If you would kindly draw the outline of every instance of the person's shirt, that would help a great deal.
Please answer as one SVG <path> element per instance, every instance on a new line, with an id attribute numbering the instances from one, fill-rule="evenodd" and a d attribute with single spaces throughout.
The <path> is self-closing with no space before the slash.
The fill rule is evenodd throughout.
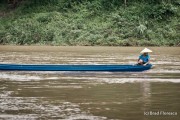
<path id="1" fill-rule="evenodd" d="M 140 54 L 139 59 L 143 60 L 143 62 L 147 63 L 149 61 L 150 57 L 149 55 L 143 56 L 145 55 L 141 55 Z"/>

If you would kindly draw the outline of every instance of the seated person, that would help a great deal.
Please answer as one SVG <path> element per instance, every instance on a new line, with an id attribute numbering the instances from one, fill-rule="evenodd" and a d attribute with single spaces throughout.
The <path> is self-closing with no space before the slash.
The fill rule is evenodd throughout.
<path id="1" fill-rule="evenodd" d="M 141 55 L 139 57 L 138 61 L 138 65 L 144 65 L 144 66 L 149 64 L 150 62 L 150 57 L 148 53 L 151 52 L 152 52 L 152 51 L 146 48 L 145 49 L 141 51 Z"/>

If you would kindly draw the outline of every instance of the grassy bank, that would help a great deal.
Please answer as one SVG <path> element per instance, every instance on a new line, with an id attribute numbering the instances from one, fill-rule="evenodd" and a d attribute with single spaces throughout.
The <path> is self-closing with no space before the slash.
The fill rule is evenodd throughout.
<path id="1" fill-rule="evenodd" d="M 142 2 L 133 2 L 129 3 L 125 6 L 123 2 L 118 4 L 113 2 L 109 3 L 105 0 L 85 0 L 82 2 L 75 2 L 78 0 L 71 0 L 71 2 L 66 2 L 62 0 L 56 0 L 42 4 L 41 2 L 29 2 L 26 0 L 21 2 L 18 6 L 12 9 L 5 3 L 1 3 L 0 8 L 0 16 L 1 14 L 0 23 L 0 44 L 34 45 L 36 44 L 41 45 L 96 45 L 119 46 L 180 46 L 180 32 L 179 34 L 180 26 L 180 16 L 179 18 L 180 11 L 179 7 L 180 3 L 176 2 L 149 3 L 141 1 Z"/>

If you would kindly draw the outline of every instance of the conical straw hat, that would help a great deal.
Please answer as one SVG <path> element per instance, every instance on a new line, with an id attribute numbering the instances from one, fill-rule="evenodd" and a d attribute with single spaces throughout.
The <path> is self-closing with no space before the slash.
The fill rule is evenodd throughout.
<path id="1" fill-rule="evenodd" d="M 145 48 L 139 53 L 148 53 L 153 51 L 149 50 L 151 49 Z"/>

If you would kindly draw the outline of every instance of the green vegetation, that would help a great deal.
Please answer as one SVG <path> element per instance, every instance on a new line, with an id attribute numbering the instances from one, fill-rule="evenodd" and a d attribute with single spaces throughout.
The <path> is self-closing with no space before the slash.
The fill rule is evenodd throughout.
<path id="1" fill-rule="evenodd" d="M 180 46 L 180 1 L 178 0 L 106 0 L 18 0 L 13 0 L 16 1 L 8 4 L 7 0 L 2 0 L 0 3 L 0 44 L 33 45 L 31 44 L 48 45 L 90 45 L 125 46 Z"/>

